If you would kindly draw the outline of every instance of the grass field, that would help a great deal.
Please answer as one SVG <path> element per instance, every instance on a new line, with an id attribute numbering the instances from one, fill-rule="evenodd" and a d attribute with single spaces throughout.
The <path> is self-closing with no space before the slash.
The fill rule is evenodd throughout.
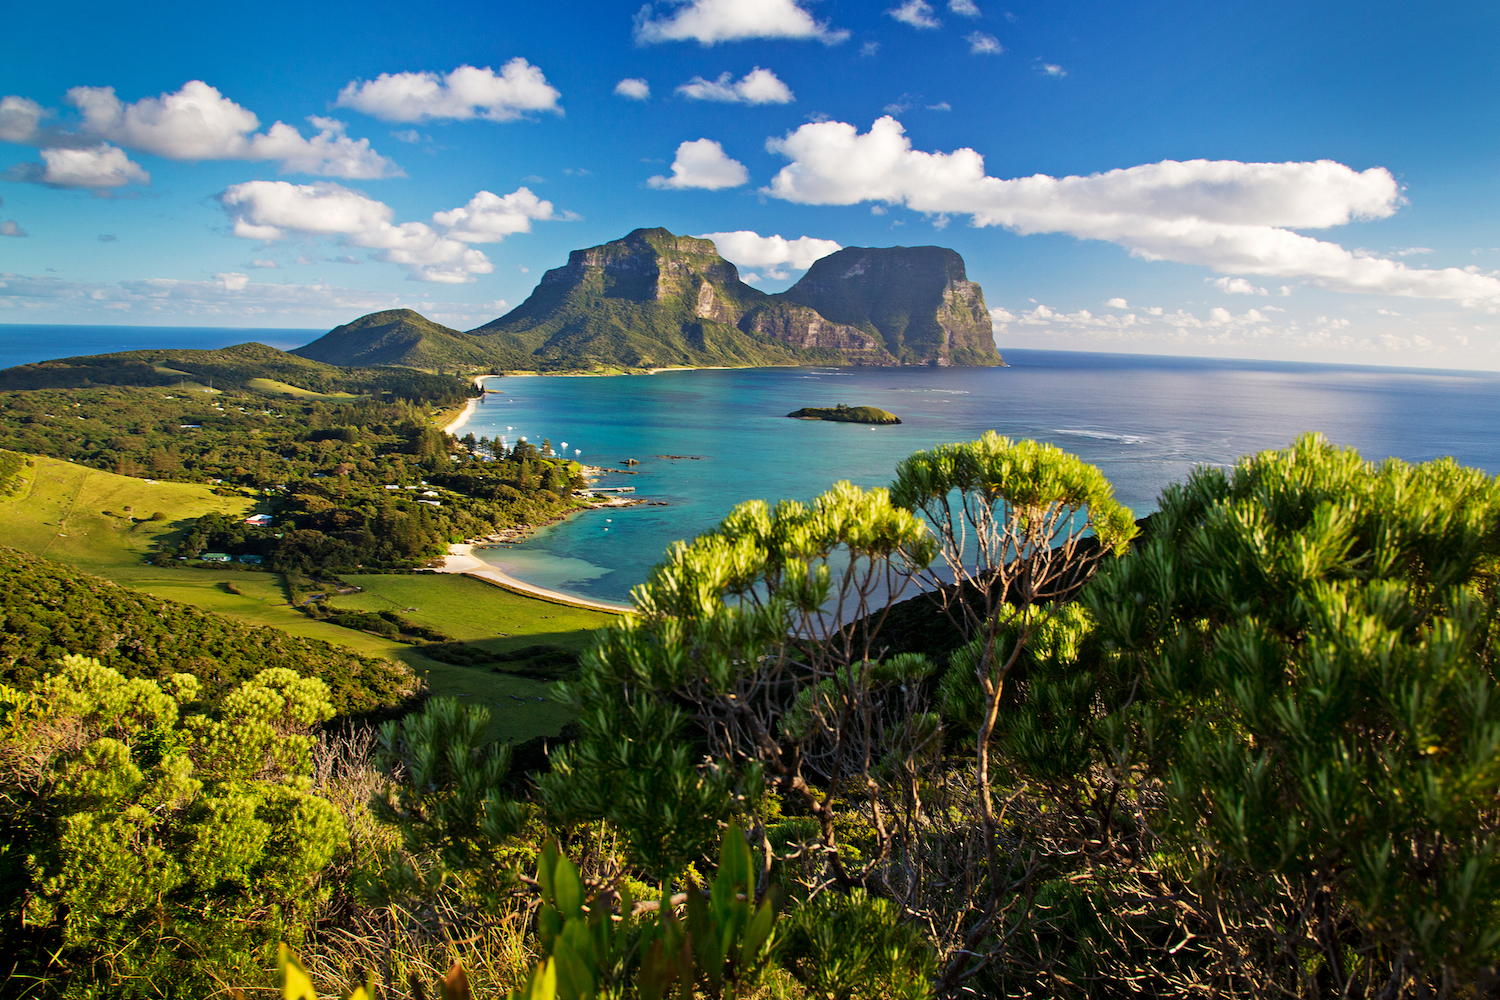
<path id="1" fill-rule="evenodd" d="M 266 378 L 252 378 L 246 383 L 249 388 L 264 391 L 275 392 L 302 398 L 327 400 L 354 399 L 363 398 L 357 395 L 343 392 L 327 394 L 305 389 L 286 383 Z"/>
<path id="2" fill-rule="evenodd" d="M 239 496 L 216 496 L 207 485 L 150 482 L 34 456 L 15 497 L 0 499 L 0 542 L 70 565 L 163 598 L 180 601 L 241 620 L 404 662 L 426 680 L 434 694 L 460 696 L 491 709 L 490 738 L 516 741 L 557 733 L 568 718 L 541 681 L 438 662 L 421 655 L 421 648 L 314 620 L 289 605 L 280 575 L 233 569 L 151 566 L 144 559 L 158 540 L 174 535 L 206 512 L 247 515 L 257 509 L 255 500 Z M 432 626 L 457 639 L 498 651 L 541 643 L 581 649 L 589 633 L 613 616 L 526 598 L 467 577 L 432 574 L 355 576 L 346 579 L 364 592 L 337 598 L 335 607 L 359 610 L 398 610 L 412 620 Z M 148 520 L 158 510 L 168 516 L 162 521 Z"/>

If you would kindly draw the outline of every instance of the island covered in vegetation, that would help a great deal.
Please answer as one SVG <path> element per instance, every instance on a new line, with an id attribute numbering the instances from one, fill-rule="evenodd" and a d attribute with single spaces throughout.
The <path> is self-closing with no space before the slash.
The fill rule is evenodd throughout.
<path id="1" fill-rule="evenodd" d="M 870 406 L 851 406 L 841 403 L 833 407 L 805 407 L 789 413 L 788 417 L 800 419 L 882 425 L 902 424 L 901 419 L 894 414 L 881 408 Z"/>

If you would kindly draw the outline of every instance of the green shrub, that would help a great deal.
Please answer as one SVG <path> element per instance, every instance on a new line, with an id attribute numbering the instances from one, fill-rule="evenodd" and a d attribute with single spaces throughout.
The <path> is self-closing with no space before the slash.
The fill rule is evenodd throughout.
<path id="1" fill-rule="evenodd" d="M 4 883 L 13 888 L 5 905 L 5 950 L 20 959 L 18 972 L 45 980 L 60 993 L 69 981 L 109 983 L 115 996 L 156 995 L 154 984 L 168 983 L 183 996 L 212 988 L 212 975 L 251 974 L 259 949 L 279 938 L 300 939 L 302 914 L 329 890 L 318 885 L 319 873 L 345 848 L 348 833 L 336 807 L 310 792 L 311 727 L 333 715 L 324 683 L 284 669 L 266 670 L 235 688 L 212 713 L 197 701 L 201 686 L 192 675 L 176 674 L 161 682 L 124 676 L 90 659 L 72 656 L 30 693 L 0 685 L 0 791 L 7 808 L 3 850 Z"/>

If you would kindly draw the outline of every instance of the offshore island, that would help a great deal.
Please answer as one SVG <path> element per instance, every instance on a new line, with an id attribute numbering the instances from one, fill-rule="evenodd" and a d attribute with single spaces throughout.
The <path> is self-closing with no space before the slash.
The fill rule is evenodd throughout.
<path id="1" fill-rule="evenodd" d="M 851 407 L 846 404 L 840 403 L 833 407 L 816 408 L 812 407 L 804 407 L 786 415 L 798 419 L 878 425 L 893 425 L 902 423 L 901 419 L 896 415 L 878 407 L 868 406 Z"/>

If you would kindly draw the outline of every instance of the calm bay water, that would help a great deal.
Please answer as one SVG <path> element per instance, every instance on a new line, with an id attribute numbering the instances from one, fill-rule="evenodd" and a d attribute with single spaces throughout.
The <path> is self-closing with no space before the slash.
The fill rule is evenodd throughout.
<path id="1" fill-rule="evenodd" d="M 771 369 L 671 372 L 651 376 L 502 378 L 489 381 L 491 392 L 461 433 L 552 443 L 589 464 L 621 468 L 620 460 L 635 457 L 637 475 L 610 475 L 602 485 L 635 485 L 636 496 L 668 504 L 584 513 L 540 532 L 520 546 L 484 549 L 478 554 L 520 578 L 581 596 L 623 601 L 672 541 L 710 529 L 737 503 L 751 498 L 808 500 L 841 478 L 865 487 L 889 484 L 897 461 L 914 450 L 975 437 L 987 430 L 1050 441 L 1099 466 L 1115 485 L 1117 497 L 1139 515 L 1150 512 L 1161 489 L 1200 464 L 1230 463 L 1245 453 L 1287 445 L 1300 432 L 1316 430 L 1373 458 L 1396 456 L 1414 463 L 1448 455 L 1493 473 L 1500 472 L 1500 374 L 1386 368 L 1007 350 L 1008 369 Z M 840 404 L 880 406 L 903 417 L 902 426 L 884 427 L 790 420 L 784 414 L 800 407 Z"/>

